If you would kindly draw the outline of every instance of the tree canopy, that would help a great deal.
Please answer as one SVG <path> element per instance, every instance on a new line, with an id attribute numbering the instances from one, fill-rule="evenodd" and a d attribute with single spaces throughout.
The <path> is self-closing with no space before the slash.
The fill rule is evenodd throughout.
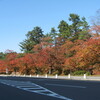
<path id="1" fill-rule="evenodd" d="M 34 45 L 39 44 L 41 40 L 42 36 L 43 38 L 44 36 L 42 29 L 39 27 L 38 26 L 34 27 L 35 28 L 31 31 L 29 31 L 26 35 L 27 39 L 26 39 L 22 42 L 21 42 L 19 46 L 20 46 L 22 51 L 27 52 L 31 52 L 34 47 Z"/>
<path id="2" fill-rule="evenodd" d="M 44 35 L 42 29 L 38 26 L 34 27 L 32 31 L 30 31 L 26 34 L 26 38 L 24 41 L 20 42 L 19 46 L 20 46 L 23 53 L 18 53 L 11 51 L 13 50 L 8 50 L 4 53 L 1 52 L 0 55 L 0 73 L 5 73 L 7 68 L 9 72 L 10 73 L 14 72 L 14 73 L 18 72 L 21 74 L 63 74 L 65 75 L 70 73 L 74 74 L 78 72 L 82 73 L 95 74 L 100 74 L 100 25 L 92 24 L 94 25 L 90 27 L 87 22 L 84 16 L 82 19 L 79 15 L 75 14 L 70 14 L 68 19 L 69 21 L 69 23 L 63 20 L 61 20 L 57 28 L 52 27 L 49 33 Z"/>

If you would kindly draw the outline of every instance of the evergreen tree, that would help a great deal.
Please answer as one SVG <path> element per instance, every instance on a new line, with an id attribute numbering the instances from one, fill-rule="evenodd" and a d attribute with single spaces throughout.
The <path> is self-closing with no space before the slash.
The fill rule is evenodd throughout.
<path id="1" fill-rule="evenodd" d="M 89 26 L 85 18 L 85 17 L 80 18 L 80 16 L 76 14 L 70 14 L 69 17 L 69 22 L 70 20 L 71 24 L 69 24 L 65 21 L 64 20 L 60 21 L 60 23 L 58 27 L 59 31 L 58 36 L 60 37 L 60 41 L 63 43 L 67 40 L 76 41 L 74 40 L 81 39 L 85 39 L 83 40 L 90 38 L 91 36 L 88 31 L 89 30 Z"/>
<path id="2" fill-rule="evenodd" d="M 27 39 L 26 39 L 22 42 L 21 42 L 19 46 L 20 46 L 22 51 L 27 52 L 32 52 L 32 50 L 34 47 L 34 45 L 39 44 L 41 40 L 42 37 L 44 37 L 43 32 L 41 28 L 37 26 L 36 28 L 35 26 L 33 30 L 28 32 L 26 35 Z"/>
<path id="3" fill-rule="evenodd" d="M 68 23 L 63 20 L 61 21 L 60 22 L 60 23 L 58 27 L 59 31 L 59 35 L 58 33 L 59 37 L 62 37 L 64 39 L 68 39 L 71 35 L 70 31 L 70 27 L 69 27 Z"/>
<path id="4" fill-rule="evenodd" d="M 52 39 L 55 46 L 56 46 L 56 39 L 58 36 L 57 32 L 55 28 L 51 28 L 50 34 L 49 34 Z"/>
<path id="5" fill-rule="evenodd" d="M 88 32 L 89 27 L 88 23 L 87 23 L 85 18 L 84 17 L 80 18 L 80 16 L 76 14 L 70 14 L 69 21 L 73 22 L 72 23 L 70 26 L 70 29 L 72 36 L 71 40 L 73 41 L 79 39 L 86 39 L 90 37 L 90 34 Z"/>

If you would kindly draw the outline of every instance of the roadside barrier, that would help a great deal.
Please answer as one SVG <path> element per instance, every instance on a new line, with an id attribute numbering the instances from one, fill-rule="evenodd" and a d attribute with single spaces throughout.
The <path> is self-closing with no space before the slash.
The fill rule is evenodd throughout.
<path id="1" fill-rule="evenodd" d="M 88 76 L 85 74 L 82 76 L 73 76 L 70 74 L 63 76 L 59 76 L 58 74 L 54 75 L 46 75 L 48 74 L 42 75 L 37 74 L 39 75 L 27 75 L 23 74 L 25 75 L 0 75 L 0 76 L 5 77 L 10 77 L 8 76 L 13 77 L 28 77 L 41 78 L 47 78 L 60 79 L 65 79 L 78 80 L 93 80 L 100 81 L 100 76 Z"/>

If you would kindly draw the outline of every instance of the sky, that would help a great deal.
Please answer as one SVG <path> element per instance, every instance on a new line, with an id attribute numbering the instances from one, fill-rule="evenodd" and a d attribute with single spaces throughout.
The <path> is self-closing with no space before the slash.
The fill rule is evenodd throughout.
<path id="1" fill-rule="evenodd" d="M 26 38 L 25 34 L 29 33 L 27 32 L 33 30 L 34 27 L 39 26 L 44 32 L 44 34 L 49 33 L 52 27 L 54 27 L 57 29 L 58 26 L 61 20 L 63 20 L 68 21 L 69 15 L 70 13 L 74 13 L 79 15 L 81 17 L 85 17 L 88 23 L 91 23 L 91 16 L 95 16 L 97 10 L 100 9 L 100 0 L 0 0 L 0 52 L 5 52 L 7 49 L 15 51 L 19 53 L 21 48 L 20 47 L 19 45 L 20 43 L 21 42 L 26 39 Z"/>

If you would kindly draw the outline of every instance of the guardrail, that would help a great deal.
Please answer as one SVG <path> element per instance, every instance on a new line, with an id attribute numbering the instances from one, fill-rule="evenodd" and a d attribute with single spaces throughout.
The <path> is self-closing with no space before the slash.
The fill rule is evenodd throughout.
<path id="1" fill-rule="evenodd" d="M 44 75 L 0 75 L 0 76 L 9 77 L 9 76 L 12 77 L 28 77 L 41 78 L 47 78 L 60 79 L 67 79 L 80 80 L 93 80 L 100 81 L 100 76 L 88 76 L 85 74 L 82 76 L 73 76 L 69 74 L 70 75 L 62 76 L 58 76 L 57 74 L 53 76 L 47 75 L 48 74 Z"/>

